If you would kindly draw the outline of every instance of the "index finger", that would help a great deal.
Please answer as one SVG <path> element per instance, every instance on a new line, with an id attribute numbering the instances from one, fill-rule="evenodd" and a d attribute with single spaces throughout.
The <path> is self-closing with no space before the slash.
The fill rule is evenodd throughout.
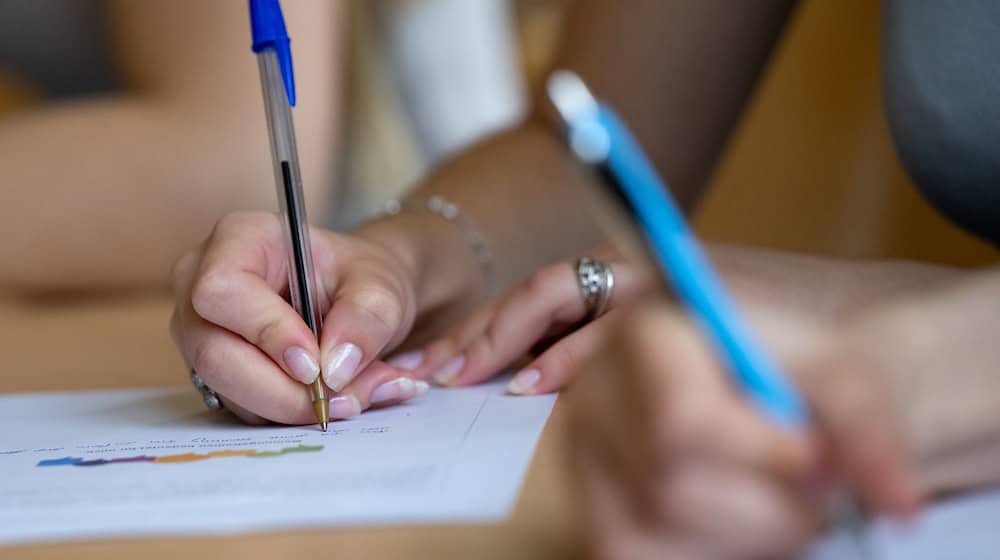
<path id="1" fill-rule="evenodd" d="M 280 224 L 275 216 L 268 214 L 231 215 L 218 224 L 207 246 L 190 292 L 191 305 L 200 317 L 238 335 L 264 352 L 290 376 L 302 383 L 310 383 L 319 375 L 318 344 L 315 336 L 296 311 L 280 294 L 287 288 L 288 271 Z"/>

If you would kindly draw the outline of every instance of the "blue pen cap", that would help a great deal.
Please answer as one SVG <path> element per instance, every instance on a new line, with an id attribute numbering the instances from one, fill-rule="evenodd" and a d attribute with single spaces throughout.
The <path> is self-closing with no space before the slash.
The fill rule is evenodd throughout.
<path id="1" fill-rule="evenodd" d="M 278 0 L 249 0 L 249 7 L 253 40 L 252 49 L 256 54 L 269 48 L 275 49 L 281 70 L 289 103 L 292 107 L 296 105 L 296 99 L 293 68 L 290 42 L 282 12 Z"/>

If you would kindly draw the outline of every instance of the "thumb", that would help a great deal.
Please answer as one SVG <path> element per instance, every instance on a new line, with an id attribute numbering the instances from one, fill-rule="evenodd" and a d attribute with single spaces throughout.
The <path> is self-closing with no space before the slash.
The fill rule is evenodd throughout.
<path id="1" fill-rule="evenodd" d="M 829 457 L 835 470 L 872 511 L 904 518 L 912 517 L 919 509 L 922 501 L 922 490 L 912 458 L 904 438 L 888 378 L 874 360 L 867 358 L 861 353 L 839 350 L 820 353 L 820 358 L 798 368 L 804 391 L 814 410 L 816 427 L 828 445 Z"/>

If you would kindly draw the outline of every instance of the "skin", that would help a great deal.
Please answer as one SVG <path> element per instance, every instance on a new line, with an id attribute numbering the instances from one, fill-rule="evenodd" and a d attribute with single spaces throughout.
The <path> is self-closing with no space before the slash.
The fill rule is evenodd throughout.
<path id="1" fill-rule="evenodd" d="M 500 298 L 485 304 L 420 351 L 421 362 L 413 370 L 414 376 L 454 387 L 482 382 L 506 370 L 545 340 L 556 341 L 522 367 L 507 389 L 514 394 L 535 394 L 559 390 L 569 384 L 592 352 L 607 335 L 615 320 L 602 317 L 581 326 L 586 314 L 572 261 L 547 266 Z M 842 322 L 874 304 L 909 293 L 918 293 L 965 276 L 962 271 L 948 267 L 905 261 L 877 261 L 816 257 L 742 247 L 717 245 L 708 247 L 710 257 L 740 302 L 748 306 L 777 306 L 794 316 L 826 323 Z M 626 259 L 616 250 L 602 247 L 591 254 L 611 265 L 615 285 L 609 305 L 611 310 L 661 290 L 659 278 L 638 261 Z M 454 372 L 443 367 L 457 358 L 464 364 Z M 441 376 L 442 371 L 453 376 Z"/>
<path id="2" fill-rule="evenodd" d="M 163 288 L 168 285 L 170 265 L 202 237 L 220 217 L 237 209 L 268 209 L 274 206 L 274 187 L 256 63 L 250 52 L 246 3 L 239 0 L 149 2 L 109 1 L 109 25 L 123 90 L 112 95 L 36 105 L 5 115 L 0 124 L 0 159 L 5 179 L 0 202 L 0 220 L 11 233 L 0 244 L 0 262 L 18 264 L 0 267 L 0 289 L 19 294 Z M 339 73 L 340 4 L 335 2 L 285 2 L 284 9 L 289 26 L 295 30 L 295 58 L 299 103 L 296 120 L 304 180 L 310 207 L 324 209 L 330 202 L 332 179 L 329 158 L 334 153 L 339 101 L 335 79 Z"/>
<path id="3" fill-rule="evenodd" d="M 616 310 L 564 340 L 582 341 L 576 349 L 612 340 L 603 352 L 585 358 L 566 348 L 553 354 L 563 358 L 535 390 L 551 390 L 579 366 L 584 377 L 573 391 L 576 465 L 596 557 L 756 558 L 786 555 L 797 550 L 822 522 L 819 505 L 833 482 L 847 482 L 871 510 L 905 518 L 913 514 L 927 495 L 990 480 L 995 473 L 954 449 L 991 449 L 976 442 L 995 441 L 995 403 L 982 393 L 1000 395 L 989 367 L 998 358 L 981 338 L 934 337 L 934 333 L 995 332 L 996 279 L 898 304 L 888 297 L 946 287 L 960 272 L 912 263 L 863 263 L 717 249 L 713 258 L 743 300 L 756 327 L 808 397 L 818 419 L 813 430 L 795 434 L 774 431 L 733 391 L 699 333 L 676 311 L 661 308 L 619 324 L 627 302 L 649 296 L 648 275 L 615 262 L 621 281 Z M 517 285 L 539 267 L 587 251 L 601 241 L 574 189 L 581 184 L 559 141 L 544 124 L 544 104 L 537 114 L 518 128 L 488 140 L 447 163 L 420 187 L 419 195 L 439 194 L 458 205 L 489 243 L 498 275 L 487 283 L 456 225 L 428 212 L 410 211 L 372 221 L 348 237 L 316 229 L 312 235 L 326 325 L 318 344 L 281 296 L 287 282 L 280 230 L 274 216 L 241 213 L 221 221 L 209 240 L 180 260 L 175 270 L 177 305 L 171 329 L 186 360 L 247 421 L 312 422 L 311 409 L 301 385 L 320 374 L 334 390 L 366 408 L 373 390 L 406 376 L 441 377 L 436 360 L 455 360 L 453 350 L 385 361 L 386 356 L 422 345 L 498 289 Z M 603 96 L 620 108 L 662 171 L 667 169 L 679 200 L 690 206 L 698 194 L 791 8 L 791 2 L 762 2 L 740 6 L 719 2 L 636 0 L 628 4 L 582 0 L 575 4 L 559 65 L 578 71 Z M 454 351 L 470 349 L 459 384 L 485 379 L 529 346 L 583 317 L 573 278 L 565 263 L 545 270 L 447 336 Z M 950 391 L 955 370 L 967 379 L 953 403 L 977 398 L 973 415 L 905 391 L 919 385 L 935 396 Z M 334 380 L 336 347 L 355 344 L 362 355 L 348 382 Z M 290 348 L 301 348 L 317 365 L 305 376 L 284 358 Z M 776 303 L 786 310 L 782 317 L 767 313 Z M 956 362 L 939 361 L 959 348 Z"/>
<path id="4" fill-rule="evenodd" d="M 794 557 L 821 527 L 832 489 L 845 483 L 869 511 L 905 521 L 913 518 L 923 501 L 938 494 L 960 492 L 1000 481 L 996 458 L 1000 452 L 1000 377 L 995 370 L 1000 354 L 987 338 L 997 327 L 998 273 L 990 270 L 918 297 L 906 297 L 870 308 L 837 325 L 811 325 L 793 316 L 757 310 L 759 332 L 811 403 L 814 420 L 812 429 L 796 434 L 772 427 L 728 384 L 723 369 L 694 325 L 672 306 L 655 303 L 621 321 L 602 347 L 582 367 L 579 381 L 569 393 L 572 404 L 573 461 L 592 558 L 712 558 L 741 559 Z"/>
<path id="5" fill-rule="evenodd" d="M 301 349 L 323 372 L 328 384 L 337 370 L 336 349 L 350 343 L 361 350 L 360 362 L 346 377 L 363 377 L 366 369 L 394 352 L 405 338 L 408 350 L 419 346 L 465 315 L 486 298 L 523 280 L 537 268 L 586 251 L 603 240 L 578 192 L 580 178 L 562 143 L 549 126 L 544 99 L 537 97 L 535 114 L 515 129 L 486 140 L 443 165 L 417 189 L 416 197 L 440 195 L 456 205 L 487 241 L 493 257 L 495 277 L 485 279 L 459 228 L 431 212 L 409 210 L 365 224 L 348 239 L 317 230 L 313 240 L 326 239 L 331 264 L 324 276 L 329 302 L 352 302 L 350 306 L 329 306 L 318 346 L 294 311 L 276 296 L 283 287 L 280 280 L 269 283 L 245 270 L 272 271 L 283 267 L 284 257 L 264 248 L 276 240 L 255 230 L 251 219 L 236 227 L 240 219 L 225 221 L 205 244 L 183 258 L 175 276 L 177 307 L 173 327 L 181 352 L 213 388 L 264 418 L 303 421 L 301 396 L 286 402 L 293 412 L 280 412 L 266 395 L 282 391 L 291 377 L 303 381 L 317 372 L 297 376 L 284 356 L 289 349 Z M 640 123 L 637 132 L 660 170 L 668 169 L 680 199 L 689 205 L 695 201 L 791 10 L 792 2 L 772 0 L 737 6 L 727 2 L 632 0 L 624 10 L 620 3 L 585 0 L 573 4 L 557 65 L 576 71 L 619 108 L 629 122 Z M 238 317 L 218 317 L 211 312 L 213 298 L 228 298 L 232 302 L 257 302 L 251 315 L 245 305 L 233 306 Z M 275 387 L 243 395 L 230 378 L 242 375 Z M 223 360 L 205 359 L 231 344 L 243 348 Z M 220 228 L 251 242 L 240 246 L 227 243 Z M 684 88 L 663 87 L 676 76 L 684 76 Z M 351 386 L 334 381 L 334 390 L 350 390 Z M 271 362 L 248 359 L 263 352 Z M 669 50 L 660 43 L 661 37 L 671 37 Z M 668 96 L 634 92 L 670 91 Z M 266 341 L 252 335 L 266 332 Z"/>

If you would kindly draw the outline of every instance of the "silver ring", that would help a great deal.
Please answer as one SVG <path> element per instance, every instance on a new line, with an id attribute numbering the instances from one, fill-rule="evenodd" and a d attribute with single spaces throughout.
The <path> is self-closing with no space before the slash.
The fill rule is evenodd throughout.
<path id="1" fill-rule="evenodd" d="M 218 394 L 208 386 L 196 371 L 192 368 L 190 371 L 190 379 L 192 384 L 200 394 L 205 405 L 209 410 L 216 411 L 223 409 L 223 404 Z"/>
<path id="2" fill-rule="evenodd" d="M 575 266 L 578 284 L 580 288 L 587 314 L 586 321 L 591 321 L 601 316 L 607 311 L 614 287 L 614 276 L 610 266 L 602 261 L 588 257 L 584 257 L 576 261 Z"/>

